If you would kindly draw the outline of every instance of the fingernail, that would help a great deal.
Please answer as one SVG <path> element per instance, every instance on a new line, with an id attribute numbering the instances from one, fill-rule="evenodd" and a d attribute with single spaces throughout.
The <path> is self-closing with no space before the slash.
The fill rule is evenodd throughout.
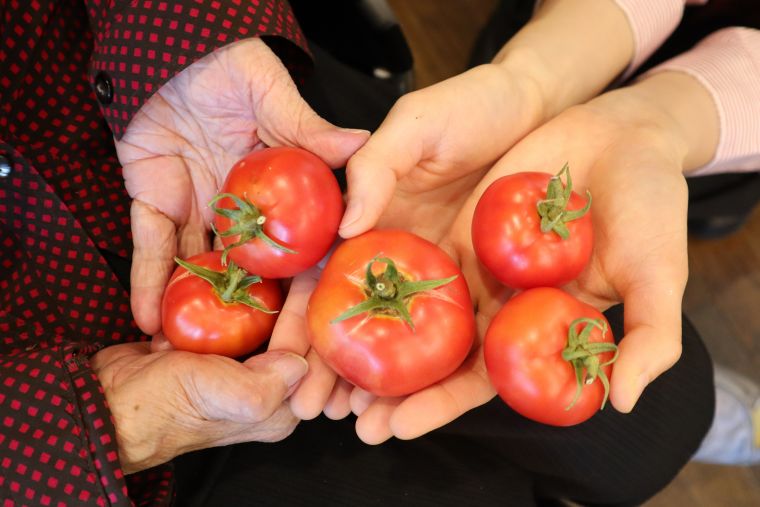
<path id="1" fill-rule="evenodd" d="M 358 134 L 371 135 L 370 131 L 363 129 L 362 129 L 341 128 L 339 130 L 343 132 L 354 134 Z"/>
<path id="2" fill-rule="evenodd" d="M 343 229 L 349 227 L 359 220 L 362 213 L 362 206 L 360 202 L 356 199 L 352 199 L 349 203 L 346 211 L 340 225 L 340 229 Z"/>
<path id="3" fill-rule="evenodd" d="M 307 373 L 309 367 L 307 361 L 302 357 L 298 355 L 290 353 L 283 353 L 280 357 L 276 358 L 271 364 L 271 366 L 283 379 L 289 388 L 293 386 Z"/>

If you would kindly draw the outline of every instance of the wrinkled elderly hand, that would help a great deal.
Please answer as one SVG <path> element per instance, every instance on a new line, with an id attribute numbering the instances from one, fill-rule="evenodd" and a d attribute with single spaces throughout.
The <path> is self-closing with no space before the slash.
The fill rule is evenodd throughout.
<path id="1" fill-rule="evenodd" d="M 133 343 L 111 346 L 95 354 L 90 361 L 101 382 L 114 419 L 121 465 L 125 473 L 132 473 L 158 465 L 186 452 L 211 447 L 250 441 L 271 442 L 280 440 L 291 434 L 298 422 L 285 401 L 309 367 L 303 358 L 286 352 L 271 352 L 254 356 L 243 363 L 221 356 L 175 351 L 150 352 L 150 343 Z"/>
<path id="2" fill-rule="evenodd" d="M 191 65 L 161 88 L 146 102 L 130 123 L 124 136 L 116 145 L 128 192 L 132 198 L 131 219 L 134 248 L 131 278 L 131 302 L 135 319 L 143 331 L 152 335 L 160 330 L 160 300 L 174 265 L 172 260 L 175 254 L 185 258 L 210 249 L 210 223 L 213 215 L 207 204 L 217 192 L 232 165 L 250 151 L 267 146 L 289 145 L 302 147 L 316 154 L 332 167 L 340 167 L 367 140 L 368 132 L 340 129 L 324 121 L 304 102 L 286 69 L 270 49 L 259 39 L 248 39 L 222 48 Z"/>

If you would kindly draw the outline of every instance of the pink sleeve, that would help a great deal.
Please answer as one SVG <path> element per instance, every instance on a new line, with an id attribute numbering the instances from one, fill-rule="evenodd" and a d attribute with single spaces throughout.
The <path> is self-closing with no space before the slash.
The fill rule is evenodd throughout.
<path id="1" fill-rule="evenodd" d="M 720 120 L 720 137 L 714 158 L 706 165 L 690 173 L 690 175 L 702 175 L 729 172 L 760 170 L 760 30 L 734 27 L 717 31 L 704 39 L 691 50 L 663 63 L 650 70 L 647 74 L 669 70 L 683 71 L 695 77 L 708 89 L 714 99 Z"/>
<path id="2" fill-rule="evenodd" d="M 666 0 L 614 0 L 624 12 L 630 24 L 634 39 L 634 55 L 629 65 L 621 77 L 621 82 L 633 74 L 638 67 L 652 55 L 672 33 L 678 25 L 683 15 L 685 3 L 704 3 L 704 1 Z"/>

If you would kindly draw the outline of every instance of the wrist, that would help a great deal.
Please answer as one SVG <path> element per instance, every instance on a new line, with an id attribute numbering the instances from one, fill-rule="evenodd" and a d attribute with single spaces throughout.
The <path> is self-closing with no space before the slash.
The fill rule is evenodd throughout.
<path id="1" fill-rule="evenodd" d="M 544 59 L 529 47 L 516 47 L 507 51 L 503 51 L 497 56 L 492 65 L 505 75 L 513 84 L 513 88 L 518 90 L 520 100 L 525 107 L 527 120 L 530 124 L 529 130 L 536 128 L 557 114 L 553 99 L 556 91 L 554 76 Z"/>
<path id="2" fill-rule="evenodd" d="M 681 146 L 683 171 L 687 173 L 708 163 L 714 156 L 720 135 L 720 121 L 717 109 L 710 93 L 697 79 L 690 75 L 679 71 L 664 71 L 652 75 L 632 85 L 628 91 L 640 105 L 639 115 L 651 115 L 676 146 Z"/>
<path id="3" fill-rule="evenodd" d="M 165 428 L 169 427 L 171 421 L 161 417 L 165 413 L 153 410 L 151 397 L 135 397 L 130 387 L 133 382 L 118 369 L 124 358 L 114 359 L 110 346 L 94 354 L 91 359 L 91 365 L 101 384 L 105 398 L 111 413 L 120 465 L 123 473 L 127 475 L 141 471 L 171 460 L 177 454 L 171 454 L 166 450 L 171 447 L 165 444 L 171 439 L 171 435 L 165 434 Z M 117 383 L 127 383 L 127 389 L 117 387 Z"/>
<path id="4" fill-rule="evenodd" d="M 505 100 L 517 102 L 520 109 L 517 117 L 521 123 L 518 129 L 525 135 L 545 122 L 550 117 L 546 106 L 548 102 L 547 97 L 548 90 L 543 81 L 537 78 L 540 74 L 539 63 L 530 64 L 526 62 L 524 68 L 530 65 L 535 66 L 535 71 L 529 72 L 520 72 L 517 63 L 521 59 L 530 56 L 526 54 L 513 58 L 501 65 L 493 65 L 509 85 L 502 87 L 506 95 Z"/>
<path id="5" fill-rule="evenodd" d="M 644 134 L 648 145 L 671 157 L 674 167 L 685 173 L 708 162 L 714 155 L 719 135 L 719 120 L 709 92 L 694 78 L 682 72 L 662 72 L 651 76 L 633 85 L 606 93 L 590 101 L 583 107 L 606 119 L 610 128 L 620 130 L 623 142 L 631 142 L 639 134 Z"/>

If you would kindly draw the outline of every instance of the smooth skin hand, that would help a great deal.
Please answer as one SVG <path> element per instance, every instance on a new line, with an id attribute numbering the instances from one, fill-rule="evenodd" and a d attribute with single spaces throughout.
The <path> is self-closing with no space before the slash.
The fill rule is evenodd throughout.
<path id="1" fill-rule="evenodd" d="M 625 13 L 611 0 L 545 0 L 531 20 L 502 49 L 491 64 L 480 66 L 463 74 L 402 97 L 364 147 L 348 163 L 348 207 L 340 228 L 341 237 L 349 238 L 377 226 L 405 228 L 439 244 L 461 262 L 466 275 L 479 278 L 479 265 L 457 251 L 450 228 L 472 191 L 492 164 L 527 133 L 569 106 L 593 97 L 623 70 L 633 56 L 633 37 Z M 270 342 L 272 348 L 282 348 L 307 355 L 311 370 L 291 399 L 293 413 L 306 420 L 322 413 L 337 419 L 351 412 L 362 414 L 356 428 L 361 439 L 376 444 L 392 435 L 410 439 L 442 425 L 494 396 L 481 361 L 475 353 L 461 370 L 444 383 L 415 395 L 412 399 L 431 403 L 422 410 L 432 417 L 419 424 L 410 424 L 403 410 L 393 410 L 402 400 L 378 400 L 338 379 L 309 348 L 304 316 L 309 295 L 316 283 L 318 270 L 296 277 Z M 491 280 L 488 290 L 492 297 L 479 305 L 477 318 L 480 334 L 508 294 Z"/>
<path id="2" fill-rule="evenodd" d="M 718 138 L 718 118 L 708 92 L 697 81 L 684 73 L 666 72 L 651 77 L 634 86 L 605 94 L 585 105 L 571 108 L 528 135 L 507 153 L 479 183 L 439 239 L 439 244 L 450 252 L 461 265 L 473 295 L 481 338 L 489 321 L 510 293 L 496 284 L 478 264 L 471 247 L 470 224 L 476 201 L 495 178 L 519 171 L 555 172 L 567 161 L 570 165 L 576 190 L 590 189 L 594 199 L 592 209 L 595 232 L 594 254 L 588 268 L 566 290 L 602 310 L 618 302 L 625 302 L 625 331 L 612 379 L 611 403 L 620 412 L 630 412 L 647 384 L 675 363 L 680 355 L 681 301 L 687 277 L 686 228 L 687 192 L 683 172 L 703 165 L 712 158 Z M 481 346 L 454 375 L 431 387 L 404 398 L 379 399 L 359 389 L 338 383 L 326 400 L 325 413 L 336 416 L 347 413 L 346 404 L 358 415 L 357 434 L 367 443 L 379 443 L 393 436 L 404 439 L 414 438 L 439 427 L 492 398 L 495 393 L 487 380 Z M 297 414 L 302 409 L 294 404 L 301 389 L 314 389 L 316 382 L 307 378 L 290 403 Z M 434 237 L 441 233 L 441 220 L 433 228 L 416 231 Z M 378 225 L 386 225 L 382 216 Z"/>
<path id="3" fill-rule="evenodd" d="M 380 219 L 379 225 L 409 230 L 446 248 L 448 229 L 473 188 L 499 156 L 539 121 L 541 103 L 536 87 L 530 80 L 520 79 L 500 66 L 490 64 L 475 68 L 461 75 L 402 97 L 394 106 L 383 123 L 366 144 L 349 160 L 347 171 L 349 204 L 339 232 L 344 237 L 350 237 L 370 229 Z M 324 411 L 329 418 L 343 418 L 350 412 L 349 397 L 356 413 L 368 397 L 336 377 L 309 347 L 305 318 L 307 301 L 319 278 L 319 267 L 294 278 L 287 299 L 276 324 L 269 348 L 289 350 L 306 356 L 310 366 L 309 373 L 291 399 L 291 408 L 301 419 L 312 419 Z M 479 132 L 501 132 L 500 136 L 481 136 Z M 487 383 L 487 377 L 483 376 L 478 381 Z M 479 405 L 487 398 L 473 401 Z"/>
<path id="4" fill-rule="evenodd" d="M 340 167 L 368 138 L 369 132 L 338 128 L 321 119 L 303 100 L 286 69 L 274 53 L 259 38 L 237 42 L 220 49 L 196 62 L 173 78 L 148 100 L 131 122 L 123 138 L 116 145 L 128 192 L 132 198 L 131 221 L 134 247 L 131 277 L 131 303 L 136 322 L 146 334 L 154 335 L 160 331 L 160 301 L 167 282 L 175 266 L 173 259 L 175 255 L 185 258 L 210 249 L 210 225 L 213 214 L 208 204 L 218 191 L 232 165 L 249 152 L 268 146 L 297 146 L 313 152 L 332 167 Z"/>

